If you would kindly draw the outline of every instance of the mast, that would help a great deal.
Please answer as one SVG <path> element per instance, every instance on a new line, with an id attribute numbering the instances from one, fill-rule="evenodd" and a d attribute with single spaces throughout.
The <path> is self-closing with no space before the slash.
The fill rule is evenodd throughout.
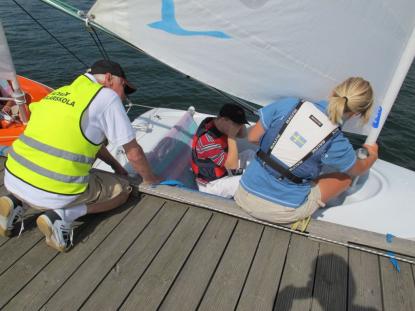
<path id="1" fill-rule="evenodd" d="M 9 47 L 7 41 L 3 27 L 0 22 L 0 35 L 1 51 L 0 51 L 3 64 L 6 68 L 1 68 L 5 72 L 0 72 L 1 76 L 0 78 L 10 81 L 12 86 L 13 91 L 11 95 L 12 97 L 7 99 L 13 100 L 17 104 L 19 108 L 19 112 L 21 121 L 25 124 L 28 122 L 28 116 L 27 111 L 25 106 L 26 102 L 25 94 L 21 89 L 18 81 L 12 60 Z"/>
<path id="2" fill-rule="evenodd" d="M 368 135 L 366 139 L 366 144 L 374 144 L 376 141 L 381 131 L 393 105 L 395 101 L 399 91 L 408 72 L 413 61 L 415 54 L 415 29 L 414 29 L 409 39 L 404 52 L 402 55 L 399 65 L 397 67 L 385 96 L 383 104 L 378 108 L 377 115 Z"/>

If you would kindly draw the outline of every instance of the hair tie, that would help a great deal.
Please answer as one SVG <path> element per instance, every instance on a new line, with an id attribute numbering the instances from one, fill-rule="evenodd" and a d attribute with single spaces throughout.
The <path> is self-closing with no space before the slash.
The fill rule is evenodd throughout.
<path id="1" fill-rule="evenodd" d="M 343 98 L 345 99 L 345 105 L 349 104 L 348 103 L 348 99 L 345 95 Z"/>

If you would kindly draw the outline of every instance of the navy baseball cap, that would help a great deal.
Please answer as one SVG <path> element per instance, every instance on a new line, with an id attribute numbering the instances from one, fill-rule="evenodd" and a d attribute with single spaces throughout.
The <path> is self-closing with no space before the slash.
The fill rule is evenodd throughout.
<path id="1" fill-rule="evenodd" d="M 240 124 L 249 124 L 246 118 L 245 114 L 244 109 L 239 106 L 235 104 L 225 104 L 221 109 L 219 113 L 219 116 L 228 118 L 234 122 Z"/>
<path id="2" fill-rule="evenodd" d="M 123 78 L 125 82 L 124 87 L 124 91 L 127 95 L 132 93 L 136 91 L 136 87 L 133 86 L 127 79 L 125 73 L 120 64 L 117 63 L 109 60 L 99 60 L 92 65 L 89 71 L 89 73 L 94 74 L 103 74 L 110 73 L 113 75 Z"/>

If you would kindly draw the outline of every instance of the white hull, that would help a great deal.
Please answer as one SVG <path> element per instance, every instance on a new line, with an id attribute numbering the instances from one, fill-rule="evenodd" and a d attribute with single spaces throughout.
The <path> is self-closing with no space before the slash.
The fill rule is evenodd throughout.
<path id="1" fill-rule="evenodd" d="M 382 160 L 378 160 L 367 176 L 361 177 L 353 188 L 340 198 L 330 203 L 330 207 L 318 211 L 313 217 L 319 220 L 382 234 L 390 233 L 401 238 L 415 240 L 415 227 L 412 223 L 415 209 L 415 197 L 412 192 L 415 184 L 415 172 L 389 163 Z M 146 153 L 151 153 L 187 111 L 182 110 L 160 108 L 155 108 L 143 114 L 132 122 L 136 132 L 136 138 Z M 108 146 L 111 153 L 133 174 L 132 170 L 128 165 L 123 150 Z M 208 115 L 195 112 L 193 118 L 198 125 Z M 112 170 L 102 162 L 98 160 L 93 166 L 100 169 Z M 159 150 L 158 158 L 162 159 L 168 155 Z M 256 148 L 245 143 L 240 148 Z M 199 196 L 207 196 L 201 192 Z M 169 176 L 163 176 L 172 179 L 176 179 Z M 190 171 L 190 166 L 185 169 Z"/>

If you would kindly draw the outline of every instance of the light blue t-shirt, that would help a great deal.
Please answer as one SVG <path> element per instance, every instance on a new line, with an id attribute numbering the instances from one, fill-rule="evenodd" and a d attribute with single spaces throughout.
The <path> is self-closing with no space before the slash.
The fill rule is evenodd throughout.
<path id="1" fill-rule="evenodd" d="M 241 185 L 247 191 L 257 196 L 275 203 L 295 208 L 304 203 L 310 191 L 311 187 L 310 183 L 300 184 L 295 184 L 284 179 L 280 180 L 268 172 L 256 157 L 247 168 L 241 179 Z M 330 142 L 326 152 L 321 155 L 321 164 L 318 168 L 314 168 L 314 171 L 321 171 L 322 166 L 328 166 L 332 171 L 345 172 L 355 165 L 356 159 L 355 151 L 347 138 L 341 132 L 334 136 Z M 284 98 L 265 107 L 260 110 L 260 121 L 266 132 L 272 123 L 279 120 L 283 123 L 285 118 L 294 108 L 299 102 L 299 98 Z M 316 107 L 327 114 L 327 101 L 315 102 Z"/>

